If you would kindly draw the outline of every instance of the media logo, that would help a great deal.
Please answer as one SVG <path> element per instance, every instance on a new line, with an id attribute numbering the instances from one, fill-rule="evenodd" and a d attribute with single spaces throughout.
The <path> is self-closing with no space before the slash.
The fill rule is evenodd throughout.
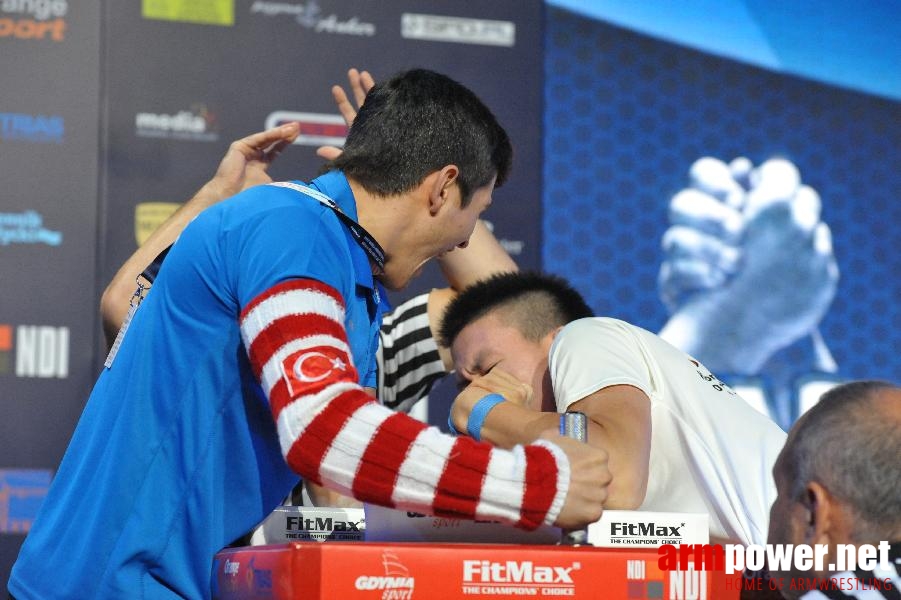
<path id="1" fill-rule="evenodd" d="M 517 561 L 463 560 L 463 579 L 462 592 L 466 595 L 490 595 L 499 596 L 518 595 L 541 596 L 575 596 L 575 584 L 572 573 L 581 569 L 581 563 L 575 561 L 568 566 L 537 564 L 533 561 Z"/>
<path id="2" fill-rule="evenodd" d="M 62 143 L 64 139 L 65 126 L 63 117 L 58 115 L 34 115 L 22 113 L 0 113 L 0 141 L 20 141 L 36 143 Z"/>
<path id="3" fill-rule="evenodd" d="M 29 378 L 68 378 L 69 360 L 70 332 L 68 327 L 60 327 L 41 325 L 15 325 L 15 334 L 13 334 L 13 325 L 0 323 L 0 375 L 8 374 L 12 369 L 16 377 Z"/>
<path id="4" fill-rule="evenodd" d="M 468 18 L 412 13 L 402 13 L 401 18 L 401 37 L 410 39 L 508 47 L 515 46 L 515 23 L 508 21 Z"/>
<path id="5" fill-rule="evenodd" d="M 48 492 L 52 476 L 50 470 L 0 469 L 0 534 L 23 534 L 29 531 L 40 506 Z"/>
<path id="6" fill-rule="evenodd" d="M 376 28 L 373 23 L 362 21 L 356 16 L 348 18 L 340 17 L 334 13 L 326 15 L 315 0 L 308 0 L 303 3 L 270 2 L 257 0 L 253 4 L 250 10 L 251 14 L 258 13 L 268 17 L 277 17 L 283 15 L 293 16 L 296 22 L 303 27 L 317 33 L 339 34 L 371 37 L 376 34 Z"/>
<path id="7" fill-rule="evenodd" d="M 174 114 L 142 112 L 137 114 L 135 119 L 136 135 L 140 137 L 172 139 L 192 141 L 217 141 L 219 137 L 216 115 L 204 105 L 194 105 L 188 110 L 182 110 Z"/>
<path id="8" fill-rule="evenodd" d="M 138 246 L 142 246 L 149 236 L 182 205 L 178 203 L 166 202 L 143 202 L 135 206 L 135 238 Z"/>
<path id="9" fill-rule="evenodd" d="M 65 19 L 68 9 L 67 0 L 1 0 L 0 5 L 0 38 L 14 38 L 24 40 L 48 40 L 54 42 L 62 42 L 65 38 L 65 34 L 67 26 Z"/>
<path id="10" fill-rule="evenodd" d="M 143 18 L 148 19 L 164 20 L 208 25 L 229 26 L 234 25 L 234 0 L 142 0 L 141 14 Z"/>
<path id="11" fill-rule="evenodd" d="M 341 115 L 304 112 L 282 111 L 276 111 L 268 115 L 265 122 L 265 128 L 269 129 L 290 122 L 298 122 L 300 126 L 300 133 L 293 143 L 298 145 L 315 146 L 329 145 L 334 146 L 343 146 L 348 132 L 348 127 Z"/>
<path id="12" fill-rule="evenodd" d="M 45 244 L 51 246 L 59 246 L 63 238 L 62 233 L 44 228 L 42 215 L 33 210 L 28 210 L 21 213 L 0 213 L 0 247 L 15 244 Z"/>
<path id="13" fill-rule="evenodd" d="M 385 573 L 384 575 L 361 575 L 355 581 L 355 589 L 362 591 L 381 591 L 381 600 L 412 600 L 415 583 L 415 578 L 411 576 L 407 568 L 393 552 L 385 551 L 382 555 L 382 563 Z"/>

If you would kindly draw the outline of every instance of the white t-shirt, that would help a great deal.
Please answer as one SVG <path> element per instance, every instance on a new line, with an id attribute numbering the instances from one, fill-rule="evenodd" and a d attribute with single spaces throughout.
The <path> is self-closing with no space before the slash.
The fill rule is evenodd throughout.
<path id="1" fill-rule="evenodd" d="M 704 512 L 710 514 L 710 536 L 735 539 L 746 544 L 765 544 L 769 509 L 776 496 L 771 470 L 786 437 L 778 425 L 755 410 L 698 362 L 650 332 L 622 321 L 610 318 L 589 318 L 572 322 L 559 332 L 550 350 L 549 365 L 558 411 L 565 411 L 570 405 L 603 388 L 622 384 L 635 386 L 650 398 L 652 431 L 647 492 L 639 511 Z"/>

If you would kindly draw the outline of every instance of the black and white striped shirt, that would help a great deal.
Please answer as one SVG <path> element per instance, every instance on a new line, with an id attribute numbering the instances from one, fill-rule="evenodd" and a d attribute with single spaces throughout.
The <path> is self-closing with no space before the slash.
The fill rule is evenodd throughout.
<path id="1" fill-rule="evenodd" d="M 431 332 L 427 310 L 429 294 L 425 293 L 415 297 L 399 305 L 384 317 L 380 333 L 380 342 L 377 354 L 378 374 L 378 385 L 377 396 L 380 403 L 394 410 L 408 412 L 416 402 L 426 396 L 433 385 L 447 372 L 439 354 L 437 344 Z"/>

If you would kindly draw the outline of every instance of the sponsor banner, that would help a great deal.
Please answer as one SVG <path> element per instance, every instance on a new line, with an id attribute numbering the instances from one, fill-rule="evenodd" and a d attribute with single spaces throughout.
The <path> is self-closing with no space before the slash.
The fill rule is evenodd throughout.
<path id="1" fill-rule="evenodd" d="M 0 469 L 0 534 L 23 534 L 29 531 L 39 508 L 47 493 L 53 475 L 50 470 Z M 0 326 L 0 339 L 2 339 L 2 326 Z"/>
<path id="2" fill-rule="evenodd" d="M 268 115 L 265 122 L 265 128 L 269 129 L 286 123 L 295 122 L 300 123 L 300 133 L 293 143 L 299 145 L 318 147 L 324 145 L 343 146 L 348 132 L 348 127 L 341 115 L 305 112 L 285 111 L 276 111 Z"/>
<path id="3" fill-rule="evenodd" d="M 61 232 L 48 229 L 43 226 L 43 215 L 33 210 L 27 210 L 20 213 L 0 213 L 0 246 L 19 244 L 42 244 L 52 246 L 59 246 L 62 242 L 63 236 Z"/>
<path id="4" fill-rule="evenodd" d="M 36 325 L 15 325 L 0 323 L 0 376 L 11 374 L 20 378 L 51 378 L 66 379 L 69 374 L 70 342 L 70 329 L 64 326 Z"/>
<path id="5" fill-rule="evenodd" d="M 59 144 L 64 141 L 65 133 L 65 125 L 63 117 L 59 115 L 49 115 L 18 113 L 0 113 L 0 141 L 19 141 L 37 143 L 54 143 Z"/>
<path id="6" fill-rule="evenodd" d="M 202 104 L 197 104 L 186 110 L 180 110 L 175 113 L 164 113 L 138 112 L 135 117 L 135 133 L 139 137 L 211 142 L 219 139 L 217 116 Z"/>
<path id="7" fill-rule="evenodd" d="M 213 573 L 213 597 L 219 600 L 265 598 L 341 598 L 426 600 L 434 598 L 509 598 L 514 596 L 563 597 L 586 599 L 621 600 L 640 598 L 668 600 L 726 600 L 738 598 L 739 585 L 722 573 L 693 570 L 663 572 L 656 567 L 657 551 L 650 549 L 607 549 L 590 547 L 528 546 L 509 544 L 428 544 L 403 543 L 383 544 L 362 542 L 346 544 L 293 543 L 285 545 L 227 549 L 216 555 Z"/>
<path id="8" fill-rule="evenodd" d="M 7 38 L 22 40 L 40 40 L 54 42 L 64 42 L 67 28 L 66 16 L 68 12 L 68 0 L 23 1 L 5 0 L 0 3 L 0 39 Z"/>
<path id="9" fill-rule="evenodd" d="M 136 205 L 134 218 L 135 234 L 135 238 L 138 246 L 142 246 L 149 236 L 182 205 L 180 203 L 168 202 L 144 202 Z"/>
<path id="10" fill-rule="evenodd" d="M 509 47 L 515 46 L 516 24 L 510 21 L 468 18 L 427 14 L 403 13 L 401 17 L 401 37 L 408 39 Z"/>
<path id="11" fill-rule="evenodd" d="M 365 517 L 363 508 L 338 508 L 283 506 L 274 510 L 261 524 L 261 536 L 255 535 L 251 543 L 257 545 L 281 543 L 295 541 L 360 541 L 364 540 Z"/>
<path id="12" fill-rule="evenodd" d="M 152 19 L 174 21 L 211 25 L 230 26 L 234 24 L 234 0 L 142 0 L 141 14 L 144 19 Z"/>
<path id="13" fill-rule="evenodd" d="M 332 34 L 371 37 L 376 35 L 376 24 L 366 21 L 355 15 L 349 17 L 341 3 L 330 2 L 326 5 L 338 4 L 341 10 L 340 14 L 322 6 L 315 0 L 307 0 L 303 2 L 272 2 L 256 0 L 250 8 L 251 15 L 257 15 L 284 20 L 291 20 L 304 29 L 320 34 Z"/>

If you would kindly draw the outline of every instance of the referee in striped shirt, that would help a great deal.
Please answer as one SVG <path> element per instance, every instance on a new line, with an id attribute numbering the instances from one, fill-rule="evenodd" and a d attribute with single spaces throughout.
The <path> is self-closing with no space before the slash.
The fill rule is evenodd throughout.
<path id="1" fill-rule="evenodd" d="M 830 548 L 823 565 L 836 563 L 837 544 L 870 545 L 877 547 L 882 540 L 891 543 L 888 565 L 879 565 L 873 571 L 777 572 L 770 576 L 781 579 L 782 595 L 788 599 L 816 600 L 853 598 L 901 600 L 901 387 L 883 381 L 858 381 L 841 385 L 824 394 L 819 403 L 801 417 L 793 427 L 773 469 L 778 496 L 771 510 L 768 543 L 773 544 L 825 544 Z"/>

